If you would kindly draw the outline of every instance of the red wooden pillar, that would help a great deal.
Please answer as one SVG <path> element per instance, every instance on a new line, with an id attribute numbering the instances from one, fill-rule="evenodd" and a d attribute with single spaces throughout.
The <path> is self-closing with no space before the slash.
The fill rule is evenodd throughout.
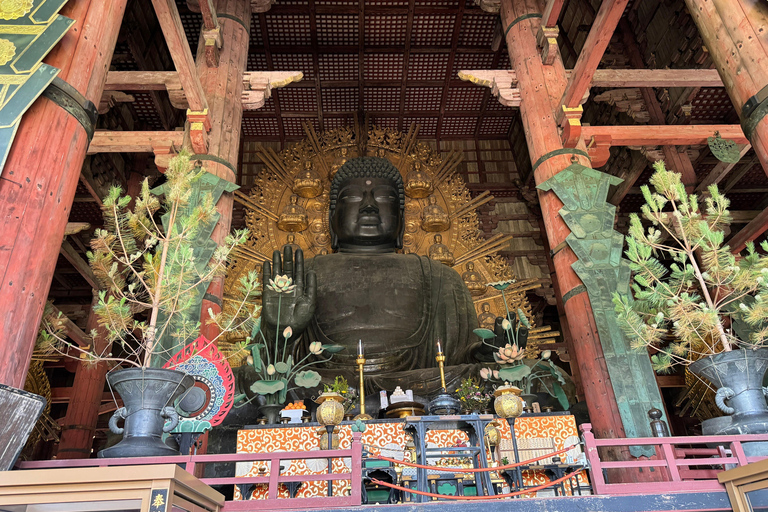
<path id="1" fill-rule="evenodd" d="M 108 367 L 105 362 L 94 365 L 78 364 L 72 389 L 72 393 L 62 427 L 62 432 L 57 454 L 58 459 L 73 459 L 90 458 L 93 442 L 93 438 L 98 420 L 99 413 Z M 97 329 L 98 337 L 94 340 L 95 348 L 99 352 L 103 348 L 105 337 L 104 328 L 99 328 L 96 316 L 93 311 L 94 300 L 87 322 L 86 331 L 90 333 L 92 329 Z"/>
<path id="2" fill-rule="evenodd" d="M 208 153 L 228 162 L 230 166 L 212 161 L 202 162 L 209 172 L 235 183 L 239 154 L 242 116 L 243 112 L 241 98 L 243 90 L 243 75 L 246 70 L 249 41 L 249 31 L 251 15 L 251 5 L 249 0 L 218 0 L 215 5 L 221 32 L 222 46 L 220 50 L 218 67 L 213 67 L 207 62 L 204 42 L 201 38 L 196 60 L 199 75 L 207 100 L 212 128 L 208 136 L 209 144 Z M 224 286 L 224 277 L 219 277 L 212 280 L 202 306 L 201 331 L 209 340 L 219 335 L 216 325 L 207 325 L 209 307 L 215 312 L 220 312 Z M 211 238 L 221 244 L 231 229 L 233 195 L 225 192 L 216 205 L 221 216 Z"/>
<path id="3" fill-rule="evenodd" d="M 717 68 L 732 102 L 744 126 L 746 121 L 743 110 L 744 104 L 757 94 L 759 98 L 764 98 L 767 91 L 760 94 L 764 87 L 768 86 L 768 3 L 762 0 L 684 0 L 698 28 L 704 42 Z M 768 115 L 759 121 L 751 134 L 746 133 L 767 175 L 768 173 Z"/>
<path id="4" fill-rule="evenodd" d="M 500 13 L 512 64 L 517 76 L 522 100 L 520 110 L 531 161 L 535 167 L 534 175 L 537 186 L 569 166 L 574 156 L 581 165 L 590 166 L 589 158 L 571 153 L 548 157 L 554 151 L 563 149 L 556 118 L 567 82 L 562 61 L 558 54 L 552 65 L 544 65 L 535 39 L 540 25 L 540 18 L 526 15 L 542 13 L 536 0 L 502 0 Z M 625 437 L 621 419 L 605 362 L 594 317 L 586 290 L 570 265 L 578 259 L 564 241 L 570 231 L 558 213 L 563 204 L 554 193 L 539 190 L 538 195 L 549 246 L 555 252 L 552 259 L 573 343 L 573 349 L 593 427 L 599 438 Z M 580 142 L 576 149 L 585 150 L 584 143 Z"/>
<path id="5" fill-rule="evenodd" d="M 30 359 L 88 144 L 86 132 L 76 119 L 50 100 L 40 97 L 23 116 L 0 182 L 0 362 L 0 383 L 19 388 L 23 386 Z M 98 105 L 123 16 L 127 0 L 69 0 L 60 13 L 77 21 L 44 61 L 61 70 L 59 77 L 67 82 L 94 104 Z"/>

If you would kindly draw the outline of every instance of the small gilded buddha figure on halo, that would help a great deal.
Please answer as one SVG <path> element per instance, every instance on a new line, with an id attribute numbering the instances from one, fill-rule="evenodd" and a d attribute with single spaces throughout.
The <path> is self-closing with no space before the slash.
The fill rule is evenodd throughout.
<path id="1" fill-rule="evenodd" d="M 295 236 L 294 234 L 288 234 L 286 243 L 284 247 L 289 247 L 294 251 L 301 249 L 301 247 L 296 243 Z"/>
<path id="2" fill-rule="evenodd" d="M 433 184 L 431 179 L 426 172 L 422 170 L 422 164 L 420 161 L 416 160 L 413 164 L 412 168 L 406 176 L 405 185 L 405 192 L 408 197 L 418 199 L 427 197 L 433 192 Z"/>
<path id="3" fill-rule="evenodd" d="M 333 180 L 333 178 L 338 170 L 345 164 L 349 157 L 349 149 L 346 147 L 341 147 L 339 151 L 339 156 L 331 166 L 329 177 L 329 180 Z"/>
<path id="4" fill-rule="evenodd" d="M 454 262 L 454 257 L 448 247 L 442 243 L 442 237 L 439 233 L 434 236 L 434 243 L 430 246 L 428 254 L 430 259 L 440 262 L 448 266 L 452 266 Z"/>
<path id="5" fill-rule="evenodd" d="M 469 291 L 472 296 L 479 296 L 484 294 L 486 290 L 486 286 L 482 281 L 481 275 L 475 270 L 474 263 L 470 262 L 466 266 L 466 270 L 462 275 L 462 279 L 465 283 Z"/>
<path id="6" fill-rule="evenodd" d="M 450 218 L 443 208 L 437 204 L 436 196 L 432 195 L 429 198 L 429 204 L 423 209 L 421 226 L 424 231 L 431 232 L 440 232 L 448 230 L 451 224 Z"/>
<path id="7" fill-rule="evenodd" d="M 304 163 L 304 169 L 298 172 L 294 179 L 293 192 L 299 196 L 306 198 L 314 198 L 321 194 L 323 190 L 322 182 L 318 173 L 314 169 L 311 160 L 306 160 Z"/>
<path id="8" fill-rule="evenodd" d="M 491 313 L 491 307 L 488 302 L 484 302 L 481 307 L 482 311 L 478 317 L 478 323 L 480 328 L 484 328 L 486 329 L 493 330 L 495 325 L 496 315 Z"/>
<path id="9" fill-rule="evenodd" d="M 283 209 L 278 221 L 278 228 L 281 230 L 291 232 L 299 232 L 308 228 L 308 220 L 307 213 L 304 207 L 298 204 L 298 195 L 291 195 L 289 204 Z"/>

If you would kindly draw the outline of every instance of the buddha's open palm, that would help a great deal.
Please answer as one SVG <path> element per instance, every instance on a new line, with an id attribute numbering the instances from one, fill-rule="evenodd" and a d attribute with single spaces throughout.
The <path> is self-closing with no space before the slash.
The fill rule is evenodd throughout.
<path id="1" fill-rule="evenodd" d="M 294 338 L 305 330 L 315 311 L 316 301 L 316 277 L 314 271 L 309 271 L 305 276 L 303 250 L 297 249 L 294 256 L 291 246 L 287 245 L 283 247 L 283 258 L 278 251 L 274 251 L 272 264 L 265 262 L 263 268 L 262 319 L 271 332 L 278 328 L 282 331 L 287 327 L 291 327 Z"/>

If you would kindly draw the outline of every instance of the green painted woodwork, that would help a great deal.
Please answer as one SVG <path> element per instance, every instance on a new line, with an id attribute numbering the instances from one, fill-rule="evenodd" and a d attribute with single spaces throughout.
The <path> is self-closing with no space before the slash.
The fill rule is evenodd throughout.
<path id="1" fill-rule="evenodd" d="M 457 494 L 457 489 L 458 489 L 457 485 L 449 482 L 445 482 L 437 485 L 437 494 L 447 495 L 454 496 Z"/>
<path id="2" fill-rule="evenodd" d="M 574 163 L 538 187 L 545 191 L 552 190 L 564 204 L 559 213 L 571 231 L 566 241 L 578 258 L 572 267 L 586 287 L 594 315 L 605 358 L 625 432 L 628 437 L 651 437 L 651 433 L 647 411 L 653 408 L 664 410 L 663 404 L 647 351 L 634 351 L 618 325 L 612 302 L 612 293 L 616 291 L 630 296 L 630 269 L 628 260 L 622 257 L 624 237 L 613 229 L 616 207 L 605 202 L 610 186 L 622 183 L 621 179 L 578 164 Z M 633 446 L 630 450 L 633 456 L 654 455 L 653 447 Z"/>
<path id="3" fill-rule="evenodd" d="M 3 168 L 22 115 L 40 95 L 57 75 L 60 70 L 40 62 L 59 41 L 75 21 L 57 14 L 67 0 L 27 0 L 0 4 L 0 174 Z"/>
<path id="4" fill-rule="evenodd" d="M 202 281 L 192 292 L 193 296 L 193 305 L 183 314 L 175 315 L 165 333 L 158 342 L 162 350 L 158 349 L 159 357 L 153 358 L 152 366 L 160 367 L 187 344 L 193 341 L 199 336 L 199 332 L 190 332 L 185 340 L 179 340 L 175 334 L 180 330 L 174 326 L 183 322 L 188 325 L 199 323 L 203 299 L 211 280 Z M 205 172 L 193 185 L 192 193 L 187 204 L 187 211 L 193 210 L 208 193 L 212 196 L 214 204 L 218 202 L 223 193 L 231 193 L 240 188 L 236 184 L 207 172 Z M 197 275 L 204 275 L 206 267 L 218 245 L 210 237 L 221 215 L 216 214 L 211 223 L 199 230 L 196 237 L 191 243 L 193 250 Z M 165 184 L 150 190 L 153 194 L 160 195 L 165 193 Z M 165 214 L 162 218 L 164 229 L 169 229 L 167 225 L 169 214 Z M 160 315 L 158 319 L 158 326 L 163 324 L 167 320 Z"/>

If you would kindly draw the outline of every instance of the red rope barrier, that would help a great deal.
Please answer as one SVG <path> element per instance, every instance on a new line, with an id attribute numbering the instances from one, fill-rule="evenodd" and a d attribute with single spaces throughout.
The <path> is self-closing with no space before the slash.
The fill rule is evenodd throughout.
<path id="1" fill-rule="evenodd" d="M 528 464 L 563 453 L 579 445 L 578 443 L 557 451 L 524 461 L 506 465 L 489 468 L 456 468 L 436 466 L 426 465 L 403 461 L 381 456 L 372 455 L 371 458 L 373 458 L 412 467 L 448 472 L 458 472 L 469 473 L 495 471 L 509 469 Z"/>
<path id="2" fill-rule="evenodd" d="M 576 471 L 569 473 L 558 479 L 551 482 L 512 493 L 498 494 L 491 496 L 455 496 L 431 493 L 411 489 L 381 481 L 377 479 L 370 479 L 373 483 L 402 491 L 425 496 L 458 500 L 486 500 L 491 499 L 512 497 L 533 492 L 556 485 L 580 473 L 583 468 Z"/>

